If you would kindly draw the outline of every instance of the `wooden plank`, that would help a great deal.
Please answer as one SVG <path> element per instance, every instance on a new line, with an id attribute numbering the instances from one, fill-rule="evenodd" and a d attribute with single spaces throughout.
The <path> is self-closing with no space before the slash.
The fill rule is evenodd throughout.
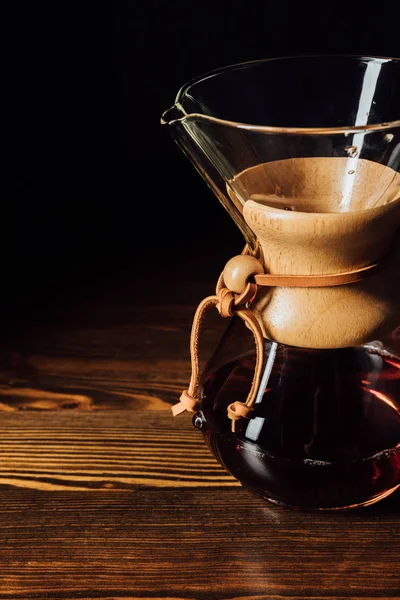
<path id="1" fill-rule="evenodd" d="M 40 417 L 33 411 L 3 413 L 0 425 L 0 487 L 11 487 L 35 490 L 79 490 L 83 492 L 107 490 L 130 491 L 137 488 L 158 487 L 234 487 L 239 485 L 217 462 L 204 443 L 201 434 L 192 427 L 190 415 L 174 419 L 170 410 L 146 411 L 82 411 L 66 410 L 41 412 Z"/>
<path id="2" fill-rule="evenodd" d="M 110 598 L 171 598 L 205 600 L 239 599 L 250 600 L 292 598 L 306 600 L 337 600 L 341 598 L 372 600 L 399 598 L 398 552 L 398 531 L 393 520 L 398 509 L 394 503 L 386 503 L 385 507 L 350 513 L 326 514 L 297 512 L 269 505 L 242 489 L 153 489 L 124 492 L 53 492 L 14 490 L 3 490 L 0 517 L 0 598 L 47 599 Z"/>

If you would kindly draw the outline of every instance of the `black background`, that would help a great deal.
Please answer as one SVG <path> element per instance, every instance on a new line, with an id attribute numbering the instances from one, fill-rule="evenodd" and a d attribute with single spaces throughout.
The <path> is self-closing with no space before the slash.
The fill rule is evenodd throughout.
<path id="1" fill-rule="evenodd" d="M 196 171 L 174 143 L 167 128 L 160 125 L 161 113 L 173 104 L 176 93 L 184 82 L 209 70 L 237 62 L 276 56 L 303 54 L 360 54 L 386 56 L 400 56 L 399 25 L 394 3 L 376 3 L 373 11 L 367 3 L 282 2 L 228 1 L 201 2 L 140 0 L 110 3 L 2 3 L 1 11 L 3 123 L 1 141 L 2 152 L 1 255 L 3 276 L 2 301 L 26 304 L 61 285 L 72 285 L 79 279 L 99 278 L 103 273 L 132 268 L 139 280 L 143 272 L 169 269 L 187 251 L 212 254 L 220 243 L 242 248 L 242 237 Z M 184 207 L 189 193 L 197 206 L 196 214 L 183 212 L 182 225 L 175 217 Z"/>

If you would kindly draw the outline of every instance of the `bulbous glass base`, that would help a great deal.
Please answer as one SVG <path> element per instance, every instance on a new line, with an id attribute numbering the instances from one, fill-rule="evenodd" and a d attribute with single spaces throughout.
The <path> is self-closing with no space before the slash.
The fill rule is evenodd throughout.
<path id="1" fill-rule="evenodd" d="M 264 498 L 290 507 L 321 510 L 344 509 L 370 504 L 383 499 L 400 485 L 400 355 L 379 342 L 360 347 L 331 350 L 312 350 L 289 347 L 266 341 L 266 364 L 252 419 L 244 421 L 240 431 L 232 433 L 230 420 L 227 415 L 227 406 L 234 401 L 245 401 L 253 379 L 255 354 L 247 329 L 235 318 L 203 374 L 201 420 L 197 419 L 209 448 L 224 468 L 245 486 Z"/>

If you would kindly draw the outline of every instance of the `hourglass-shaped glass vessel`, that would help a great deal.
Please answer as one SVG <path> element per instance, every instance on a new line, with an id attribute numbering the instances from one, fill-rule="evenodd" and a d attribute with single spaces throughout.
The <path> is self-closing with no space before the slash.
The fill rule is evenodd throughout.
<path id="1" fill-rule="evenodd" d="M 227 263 L 218 283 L 216 294 L 202 303 L 196 313 L 191 342 L 193 374 L 188 391 L 183 394 L 175 414 L 185 409 L 195 413 L 194 423 L 200 428 L 212 452 L 234 477 L 264 498 L 296 508 L 341 509 L 373 503 L 394 491 L 400 484 L 400 328 L 400 167 L 400 59 L 346 56 L 307 56 L 264 60 L 230 66 L 206 74 L 188 83 L 179 92 L 173 107 L 164 113 L 162 120 L 244 234 L 245 251 Z M 197 349 L 204 309 L 215 305 L 223 316 L 231 317 L 225 333 L 204 370 L 198 373 Z"/>

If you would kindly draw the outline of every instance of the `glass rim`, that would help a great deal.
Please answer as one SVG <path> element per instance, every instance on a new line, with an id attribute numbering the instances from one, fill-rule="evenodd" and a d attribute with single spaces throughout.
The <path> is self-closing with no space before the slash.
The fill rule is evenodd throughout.
<path id="1" fill-rule="evenodd" d="M 221 73 L 250 65 L 289 59 L 299 59 L 310 58 L 314 59 L 337 58 L 377 61 L 382 60 L 400 63 L 400 58 L 384 56 L 376 56 L 345 54 L 326 54 L 322 55 L 314 54 L 307 54 L 303 55 L 291 55 L 254 60 L 231 64 L 202 74 L 186 82 L 178 91 L 174 105 L 162 114 L 161 123 L 170 125 L 176 123 L 192 120 L 199 120 L 255 132 L 277 134 L 306 135 L 329 135 L 365 132 L 383 131 L 400 127 L 400 117 L 398 120 L 367 125 L 340 126 L 334 127 L 289 127 L 249 124 L 244 122 L 228 120 L 199 113 L 185 113 L 181 100 L 189 88 L 198 83 Z M 176 108 L 184 114 L 180 117 L 170 119 L 166 119 L 167 113 Z"/>

